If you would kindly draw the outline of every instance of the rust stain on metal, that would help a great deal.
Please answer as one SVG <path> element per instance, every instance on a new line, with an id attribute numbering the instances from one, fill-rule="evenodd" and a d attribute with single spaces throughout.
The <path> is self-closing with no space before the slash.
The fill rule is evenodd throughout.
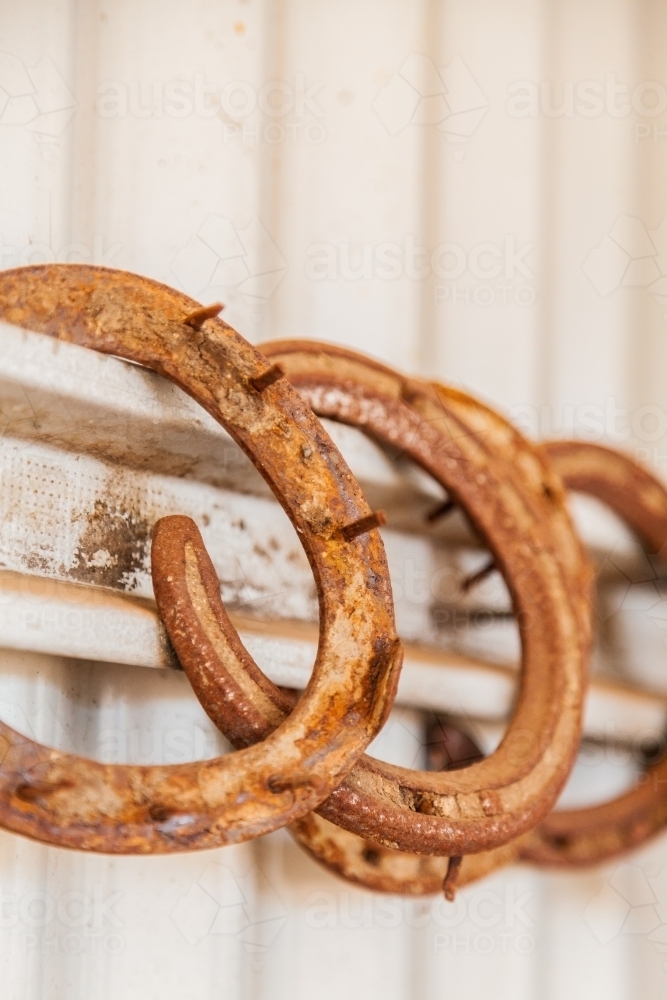
<path id="1" fill-rule="evenodd" d="M 358 536 L 371 530 L 382 526 L 387 523 L 387 518 L 384 510 L 379 510 L 342 528 L 341 533 L 347 541 L 351 541 Z"/>
<path id="2" fill-rule="evenodd" d="M 586 808 L 553 812 L 538 825 L 501 848 L 464 857 L 456 878 L 457 888 L 485 876 L 498 867 L 520 861 L 546 867 L 572 869 L 597 865 L 637 848 L 667 827 L 667 756 L 647 768 L 635 788 L 609 802 Z M 541 448 L 553 467 L 548 480 L 543 483 L 543 494 L 550 503 L 559 503 L 563 486 L 553 483 L 552 474 L 559 476 L 564 487 L 587 493 L 608 504 L 636 533 L 649 552 L 663 555 L 667 534 L 667 491 L 655 477 L 620 453 L 604 447 L 578 442 L 554 441 Z M 450 872 L 449 859 L 396 852 L 382 847 L 364 848 L 361 840 L 312 813 L 292 826 L 291 831 L 314 858 L 343 878 L 376 890 L 417 896 L 436 893 Z M 502 810 L 498 794 L 490 791 L 481 804 L 488 815 L 496 815 Z"/>
<path id="3" fill-rule="evenodd" d="M 184 324 L 189 326 L 196 330 L 200 330 L 204 322 L 210 319 L 217 317 L 224 309 L 224 305 L 218 302 L 213 304 L 196 309 L 187 315 L 183 320 Z"/>
<path id="4" fill-rule="evenodd" d="M 249 384 L 258 392 L 262 392 L 279 380 L 284 377 L 284 372 L 280 365 L 272 365 L 260 375 L 249 379 Z"/>
<path id="5" fill-rule="evenodd" d="M 597 864 L 637 847 L 667 827 L 667 755 L 646 769 L 635 788 L 611 801 L 589 808 L 553 812 L 520 845 L 519 858 L 543 866 L 569 868 Z M 635 533 L 649 552 L 658 555 L 664 562 L 667 537 L 667 490 L 654 476 L 626 456 L 607 447 L 574 441 L 554 441 L 545 445 L 544 450 L 567 488 L 589 494 L 609 506 Z"/>
<path id="6" fill-rule="evenodd" d="M 523 672 L 516 710 L 502 745 L 492 756 L 459 771 L 444 773 L 409 771 L 365 757 L 314 814 L 291 828 L 306 849 L 342 873 L 374 888 L 415 893 L 406 883 L 406 871 L 430 892 L 441 889 L 450 857 L 486 851 L 461 865 L 460 884 L 512 854 L 510 843 L 541 820 L 552 807 L 572 765 L 579 741 L 586 657 L 588 653 L 590 568 L 574 535 L 557 482 L 548 504 L 542 487 L 549 467 L 522 439 L 512 445 L 524 458 L 528 471 L 513 474 L 504 456 L 495 453 L 499 417 L 483 417 L 490 432 L 486 442 L 468 418 L 469 399 L 412 379 L 407 394 L 405 378 L 350 351 L 303 342 L 262 346 L 269 359 L 279 361 L 289 379 L 317 413 L 358 427 L 409 456 L 434 477 L 463 508 L 487 542 L 507 582 L 522 622 Z M 166 538 L 177 539 L 166 528 L 154 537 L 153 558 L 156 598 L 177 653 L 206 711 L 232 742 L 262 737 L 272 726 L 252 692 L 235 690 L 230 678 L 244 666 L 228 642 L 224 662 L 207 644 L 196 606 L 186 593 L 175 549 L 170 558 Z M 217 619 L 222 643 L 226 627 L 217 591 L 212 582 L 208 590 L 209 613 Z M 253 673 L 253 683 L 281 712 L 280 693 L 261 673 Z M 192 526 L 186 528 L 203 575 L 208 557 Z M 240 716 L 253 717 L 254 736 L 240 724 Z M 497 807 L 489 811 L 482 805 L 493 799 Z M 419 854 L 443 856 L 425 862 Z M 169 610 L 177 606 L 178 621 Z"/>
<path id="7" fill-rule="evenodd" d="M 46 748 L 0 723 L 0 746 L 5 747 L 0 770 L 0 827 L 56 845 L 112 853 L 160 853 L 213 847 L 258 836 L 308 814 L 346 776 L 385 721 L 394 697 L 403 653 L 395 630 L 388 568 L 379 532 L 371 531 L 348 544 L 339 535 L 339 528 L 371 513 L 352 474 L 314 414 L 285 379 L 277 380 L 268 392 L 249 391 L 249 382 L 266 372 L 267 360 L 222 320 L 209 317 L 198 330 L 183 321 L 202 307 L 186 296 L 150 280 L 119 271 L 84 265 L 45 265 L 0 272 L 0 317 L 7 322 L 145 365 L 179 385 L 223 425 L 263 475 L 294 524 L 314 571 L 320 606 L 320 644 L 309 688 L 291 713 L 262 741 L 225 757 L 186 765 L 136 766 L 106 765 Z M 248 670 L 253 664 L 232 625 L 221 633 Z M 303 774 L 308 780 L 272 792 L 271 777 Z M 94 524 L 85 543 L 85 559 L 94 561 L 98 536 Z M 138 550 L 131 547 L 121 557 L 121 565 L 134 565 Z M 306 451 L 310 454 L 307 478 L 296 473 Z"/>
<path id="8" fill-rule="evenodd" d="M 443 893 L 446 899 L 451 902 L 455 899 L 456 890 L 458 886 L 458 880 L 463 858 L 460 856 L 453 856 L 448 859 L 447 871 L 442 886 Z"/>

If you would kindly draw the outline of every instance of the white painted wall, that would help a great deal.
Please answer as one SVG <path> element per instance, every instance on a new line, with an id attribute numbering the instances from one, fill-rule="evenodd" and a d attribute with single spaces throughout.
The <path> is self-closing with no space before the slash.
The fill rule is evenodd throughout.
<path id="1" fill-rule="evenodd" d="M 303 335 L 352 345 L 409 371 L 436 375 L 487 398 L 537 436 L 577 432 L 622 445 L 664 476 L 667 457 L 667 189 L 667 10 L 661 0 L 501 0 L 284 0 L 272 3 L 251 0 L 0 0 L 0 267 L 47 259 L 88 259 L 134 270 L 183 288 L 204 302 L 223 299 L 228 320 L 252 341 Z M 464 893 L 453 909 L 439 900 L 413 905 L 363 894 L 327 877 L 282 834 L 253 845 L 179 858 L 111 859 L 60 852 L 3 834 L 0 840 L 2 1000 L 226 998 L 404 997 L 647 1000 L 663 996 L 667 974 L 667 847 L 664 839 L 621 864 L 580 876 L 545 876 L 513 868 Z M 100 744 L 141 762 L 207 755 L 220 743 L 179 675 L 8 650 L 2 653 L 1 712 L 47 742 L 93 754 Z M 664 644 L 654 592 L 624 587 L 608 661 L 630 642 L 635 676 L 664 689 Z M 588 800 L 629 778 L 628 758 L 609 752 L 582 760 L 569 794 Z M 413 709 L 400 708 L 376 751 L 411 764 L 419 750 L 420 719 Z M 2 389 L 3 436 L 12 395 Z M 123 423 L 107 433 L 123 441 Z"/>

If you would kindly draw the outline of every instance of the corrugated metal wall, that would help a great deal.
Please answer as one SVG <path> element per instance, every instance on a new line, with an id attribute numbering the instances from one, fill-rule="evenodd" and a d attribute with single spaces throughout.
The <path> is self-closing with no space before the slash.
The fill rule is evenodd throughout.
<path id="1" fill-rule="evenodd" d="M 664 474 L 667 460 L 667 9 L 661 0 L 501 0 L 356 0 L 221 0 L 3 0 L 0 14 L 0 267 L 45 260 L 89 260 L 134 270 L 182 288 L 204 302 L 223 299 L 228 321 L 252 341 L 304 335 L 354 346 L 409 371 L 434 374 L 491 400 L 536 436 L 577 433 L 618 443 Z M 327 877 L 282 834 L 251 845 L 179 858 L 109 858 L 59 852 L 4 834 L 0 839 L 2 998 L 193 998 L 457 997 L 649 999 L 664 995 L 667 969 L 667 846 L 663 840 L 625 863 L 574 877 L 510 869 L 461 894 L 454 907 L 439 900 L 415 904 L 363 894 Z M 95 753 L 105 731 L 125 734 L 127 759 L 163 761 L 185 741 L 192 757 L 211 752 L 216 739 L 179 676 L 6 651 L 0 690 L 1 716 L 54 745 Z M 411 764 L 419 744 L 419 715 L 404 708 L 381 739 L 386 753 Z M 624 767 L 610 759 L 581 771 L 577 790 L 583 799 L 623 780 Z"/>

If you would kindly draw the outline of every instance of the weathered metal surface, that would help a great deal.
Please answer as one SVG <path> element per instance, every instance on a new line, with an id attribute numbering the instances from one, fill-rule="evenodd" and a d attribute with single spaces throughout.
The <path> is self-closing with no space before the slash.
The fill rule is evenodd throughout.
<path id="1" fill-rule="evenodd" d="M 543 865 L 573 867 L 599 863 L 638 846 L 667 826 L 667 757 L 663 748 L 659 759 L 640 775 L 634 788 L 614 800 L 589 808 L 554 812 L 534 830 L 521 846 L 520 859 Z M 568 488 L 590 494 L 605 503 L 631 527 L 651 555 L 664 563 L 667 537 L 667 490 L 654 476 L 621 453 L 598 445 L 563 441 L 546 444 L 545 449 L 554 467 Z"/>
<path id="2" fill-rule="evenodd" d="M 155 528 L 152 550 L 155 595 L 169 635 L 199 699 L 212 721 L 238 747 L 245 747 L 270 735 L 292 708 L 294 699 L 271 683 L 244 650 L 220 599 L 217 577 L 196 525 L 188 518 L 175 516 L 162 519 Z M 317 861 L 345 879 L 374 890 L 416 896 L 438 892 L 447 873 L 450 858 L 403 852 L 384 846 L 376 839 L 367 839 L 345 829 L 312 812 L 289 826 L 294 837 Z M 505 846 L 465 857 L 456 878 L 459 886 L 479 878 L 516 856 L 516 840 Z M 286 787 L 295 788 L 307 776 L 285 775 Z"/>
<path id="3" fill-rule="evenodd" d="M 532 825 L 536 816 L 556 797 L 570 769 L 578 743 L 585 663 L 588 650 L 589 572 L 554 482 L 543 472 L 537 504 L 520 476 L 510 476 L 504 457 L 494 461 L 494 439 L 485 447 L 481 433 L 468 425 L 445 395 L 416 380 L 409 380 L 380 365 L 343 350 L 296 343 L 263 345 L 266 355 L 282 364 L 290 379 L 318 413 L 357 425 L 374 437 L 402 450 L 435 478 L 460 505 L 492 553 L 512 595 L 522 637 L 522 675 L 513 717 L 498 751 L 485 760 L 453 774 L 418 773 L 364 762 L 321 808 L 321 814 L 355 832 L 394 848 L 458 855 L 497 847 Z M 544 527 L 555 519 L 570 539 L 566 561 L 558 549 L 560 536 Z"/>
<path id="4" fill-rule="evenodd" d="M 664 754 L 639 777 L 635 788 L 613 800 L 590 808 L 554 811 L 532 830 L 499 849 L 464 858 L 457 880 L 460 887 L 485 875 L 501 865 L 521 861 L 548 867 L 573 868 L 595 865 L 632 850 L 663 830 L 667 824 L 667 758 Z M 664 544 L 667 537 L 667 491 L 657 479 L 622 454 L 600 446 L 576 442 L 552 442 L 543 449 L 567 488 L 586 492 L 606 503 L 634 530 L 648 552 L 664 558 Z M 447 873 L 448 859 L 422 857 L 387 850 L 354 837 L 313 814 L 298 821 L 292 828 L 300 841 L 315 858 L 350 881 L 378 890 L 423 895 L 438 892 Z"/>
<path id="5" fill-rule="evenodd" d="M 527 442 L 508 421 L 473 398 L 443 385 L 434 384 L 446 416 L 458 418 L 464 434 L 472 435 L 491 461 L 505 462 L 505 473 L 520 485 L 523 501 L 529 504 L 545 530 L 555 554 L 571 587 L 572 604 L 578 619 L 582 654 L 587 656 L 590 639 L 590 609 L 588 599 L 591 580 L 591 571 L 574 530 L 565 504 L 562 486 L 542 453 Z M 431 894 L 443 889 L 447 898 L 452 898 L 456 888 L 472 882 L 516 857 L 520 840 L 474 855 L 452 858 L 430 858 L 428 863 L 418 856 L 373 845 L 375 836 L 366 841 L 339 833 L 335 825 L 323 822 L 321 816 L 309 816 L 293 825 L 290 829 L 306 849 L 329 868 L 350 881 L 381 891 L 413 895 Z M 464 583 L 470 587 L 495 564 L 494 560 Z"/>
<path id="6" fill-rule="evenodd" d="M 124 273 L 80 265 L 54 265 L 4 272 L 0 277 L 0 317 L 10 322 L 146 365 L 180 385 L 226 427 L 268 482 L 292 520 L 313 567 L 320 600 L 320 644 L 311 682 L 295 710 L 270 738 L 233 756 L 191 765 L 164 767 L 106 766 L 46 749 L 3 725 L 0 776 L 0 826 L 55 844 L 100 851 L 138 853 L 174 851 L 241 841 L 279 827 L 315 807 L 348 772 L 383 723 L 394 695 L 402 651 L 395 633 L 387 567 L 379 534 L 373 530 L 349 542 L 340 533 L 344 526 L 372 513 L 344 462 L 310 410 L 284 378 L 258 392 L 248 383 L 266 370 L 264 358 L 220 319 L 209 319 L 198 332 L 184 323 L 198 303 L 157 283 Z M 281 778 L 302 769 L 308 778 L 292 789 Z"/>
<path id="7" fill-rule="evenodd" d="M 512 478 L 503 462 L 496 462 L 426 383 L 409 381 L 348 351 L 296 343 L 266 346 L 267 355 L 279 364 L 316 411 L 359 426 L 376 438 L 401 449 L 435 477 L 462 506 L 492 550 L 512 592 L 521 620 L 524 658 L 521 689 L 515 713 L 499 750 L 487 759 L 452 775 L 408 771 L 365 758 L 319 811 L 348 830 L 389 847 L 447 855 L 482 851 L 507 842 L 537 822 L 551 807 L 569 771 L 579 738 L 584 663 L 588 642 L 587 604 L 589 573 L 575 539 L 571 545 L 574 562 L 567 573 L 555 553 L 553 537 L 540 527 L 545 505 L 544 492 L 539 507 L 522 495 L 522 480 Z M 214 574 L 203 570 L 208 558 L 193 526 L 161 548 L 165 535 L 154 540 L 155 583 L 159 606 L 168 617 L 176 605 L 178 618 L 166 621 L 178 654 L 207 712 L 232 741 L 250 739 L 248 728 L 234 732 L 234 716 L 226 708 L 228 679 L 243 674 L 243 657 L 237 656 L 227 640 Z M 259 707 L 271 689 L 247 677 L 248 689 L 242 692 L 230 682 L 237 706 L 244 700 L 247 717 L 254 717 L 254 738 L 259 738 L 275 724 Z M 185 549 L 190 548 L 190 569 L 200 604 L 189 595 L 184 575 Z M 275 691 L 271 711 L 282 709 L 280 692 Z M 216 642 L 226 651 L 224 663 L 215 652 Z M 546 499 L 557 506 L 555 493 Z"/>

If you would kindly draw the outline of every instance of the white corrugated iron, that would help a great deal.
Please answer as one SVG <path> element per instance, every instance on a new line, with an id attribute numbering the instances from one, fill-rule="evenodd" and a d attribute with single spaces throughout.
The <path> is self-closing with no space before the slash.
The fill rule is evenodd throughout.
<path id="1" fill-rule="evenodd" d="M 227 320 L 252 341 L 307 336 L 347 344 L 409 371 L 436 375 L 487 398 L 536 436 L 579 433 L 622 446 L 663 475 L 667 453 L 667 392 L 664 379 L 667 260 L 665 9 L 634 2 L 384 2 L 111 1 L 0 0 L 0 268 L 46 260 L 88 260 L 134 270 L 181 288 L 202 301 L 224 300 Z M 258 476 L 221 428 L 179 391 L 143 369 L 0 325 L 0 717 L 47 744 L 113 761 L 176 762 L 213 755 L 225 747 L 174 665 L 152 602 L 147 543 L 152 522 L 163 513 L 185 512 L 198 519 L 244 642 L 275 681 L 297 687 L 306 681 L 316 642 L 314 584 L 294 531 Z M 438 899 L 414 903 L 362 893 L 329 877 L 282 832 L 254 843 L 201 854 L 153 858 L 110 858 L 59 851 L 6 834 L 0 835 L 0 956 L 3 1000 L 258 998 L 510 997 L 515 1000 L 662 998 L 667 974 L 667 855 L 665 840 L 602 870 L 570 876 L 512 868 L 462 892 L 453 907 Z M 450 626 L 446 582 L 478 568 L 484 556 L 461 520 L 427 532 L 423 516 L 439 495 L 429 483 L 346 427 L 327 425 L 372 502 L 391 513 L 386 542 L 407 654 L 397 707 L 373 752 L 415 767 L 423 755 L 423 708 L 436 708 L 463 717 L 489 749 L 499 740 L 513 698 L 517 643 L 502 582 L 493 576 L 464 605 L 496 614 Z M 590 504 L 577 516 L 605 571 L 602 643 L 586 712 L 587 743 L 566 793 L 570 802 L 600 801 L 630 782 L 639 748 L 665 731 L 663 591 L 643 573 L 626 532 Z"/>

